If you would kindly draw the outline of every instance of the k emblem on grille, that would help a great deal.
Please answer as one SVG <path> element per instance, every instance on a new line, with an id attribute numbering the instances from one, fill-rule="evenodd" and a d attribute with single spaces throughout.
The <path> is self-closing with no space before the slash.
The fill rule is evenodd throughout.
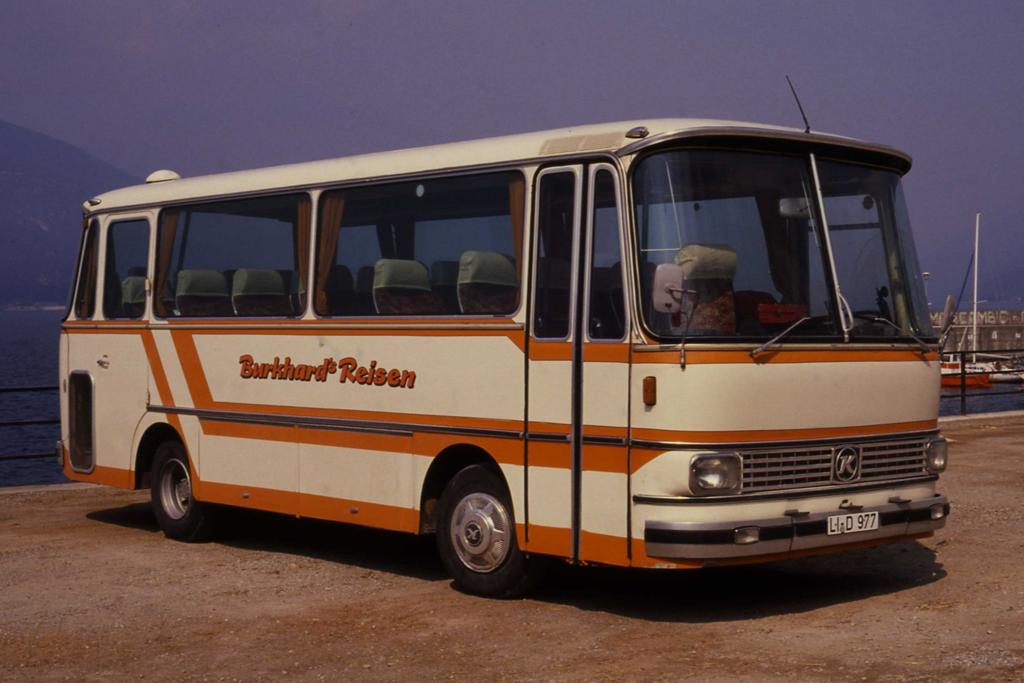
<path id="1" fill-rule="evenodd" d="M 833 450 L 833 458 L 832 475 L 834 480 L 838 482 L 846 483 L 854 481 L 859 477 L 861 464 L 860 450 L 853 446 L 841 446 Z"/>

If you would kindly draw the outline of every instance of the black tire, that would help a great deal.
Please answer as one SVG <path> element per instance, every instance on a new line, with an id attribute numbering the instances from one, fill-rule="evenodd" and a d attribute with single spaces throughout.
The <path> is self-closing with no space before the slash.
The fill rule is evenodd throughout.
<path id="1" fill-rule="evenodd" d="M 209 516 L 203 505 L 193 497 L 191 484 L 193 476 L 183 446 L 175 441 L 166 441 L 158 446 L 155 453 L 150 477 L 151 487 L 151 502 L 158 525 L 167 537 L 178 540 L 193 542 L 204 540 L 210 536 Z"/>
<path id="2" fill-rule="evenodd" d="M 456 587 L 465 592 L 487 597 L 508 598 L 522 595 L 535 585 L 541 574 L 541 562 L 524 555 L 518 546 L 514 516 L 507 488 L 498 475 L 482 465 L 472 465 L 458 472 L 446 486 L 439 502 L 436 538 L 439 554 Z"/>

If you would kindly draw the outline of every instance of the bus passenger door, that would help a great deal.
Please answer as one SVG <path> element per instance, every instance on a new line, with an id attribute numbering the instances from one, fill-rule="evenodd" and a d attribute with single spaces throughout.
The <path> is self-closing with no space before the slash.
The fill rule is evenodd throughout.
<path id="1" fill-rule="evenodd" d="M 132 445 L 135 428 L 147 410 L 148 363 L 143 339 L 146 313 L 146 275 L 149 258 L 150 228 L 148 216 L 142 215 L 109 221 L 101 233 L 98 221 L 92 221 L 86 240 L 86 252 L 81 268 L 75 310 L 79 322 L 69 324 L 66 386 L 69 434 L 68 449 L 71 468 L 74 473 L 89 474 L 87 480 L 120 486 L 131 486 Z M 95 299 L 89 302 L 85 287 L 95 292 Z"/>
<path id="2" fill-rule="evenodd" d="M 538 174 L 534 194 L 533 281 L 531 305 L 530 336 L 528 343 L 527 480 L 526 550 L 563 557 L 574 557 L 573 522 L 574 459 L 573 400 L 575 316 L 579 271 L 580 210 L 583 190 L 583 168 L 578 166 L 547 168 Z"/>
<path id="3" fill-rule="evenodd" d="M 574 495 L 578 502 L 577 538 L 578 558 L 582 561 L 624 565 L 629 564 L 628 535 L 628 465 L 629 329 L 625 290 L 625 270 L 618 172 L 611 164 L 593 164 L 588 167 L 586 226 L 583 250 L 584 267 L 580 282 L 583 290 L 579 300 L 578 334 L 582 339 L 577 365 L 575 384 L 580 405 L 578 458 L 575 464 L 576 480 Z"/>
<path id="4" fill-rule="evenodd" d="M 617 171 L 609 164 L 544 169 L 537 179 L 534 248 L 534 278 L 529 349 L 529 378 L 527 471 L 528 521 L 526 550 L 583 560 L 628 565 L 628 460 L 627 453 L 629 361 Z"/>

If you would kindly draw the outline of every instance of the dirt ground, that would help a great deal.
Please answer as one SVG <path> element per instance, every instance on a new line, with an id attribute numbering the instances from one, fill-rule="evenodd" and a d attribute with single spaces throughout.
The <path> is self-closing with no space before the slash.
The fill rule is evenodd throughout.
<path id="1" fill-rule="evenodd" d="M 559 567 L 531 598 L 494 602 L 453 591 L 428 539 L 250 512 L 232 512 L 218 541 L 193 546 L 171 541 L 158 532 L 148 506 L 148 494 L 81 485 L 0 490 L 0 680 L 371 680 L 375 681 L 466 680 L 724 680 L 731 681 L 868 680 L 1024 680 L 1024 506 L 1024 417 L 948 422 L 943 430 L 953 441 L 950 470 L 941 480 L 954 508 L 949 524 L 932 539 L 831 556 L 757 566 L 672 573 Z"/>

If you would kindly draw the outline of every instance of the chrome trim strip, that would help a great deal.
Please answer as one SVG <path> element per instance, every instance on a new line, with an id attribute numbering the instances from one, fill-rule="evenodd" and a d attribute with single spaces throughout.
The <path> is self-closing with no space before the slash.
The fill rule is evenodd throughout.
<path id="1" fill-rule="evenodd" d="M 723 496 L 692 497 L 682 496 L 669 496 L 637 494 L 632 497 L 633 504 L 666 505 L 690 505 L 740 503 L 773 499 L 803 499 L 832 496 L 842 494 L 898 487 L 937 481 L 939 477 L 933 474 L 917 477 L 864 483 L 846 486 L 831 486 L 802 489 L 795 489 Z"/>
<path id="2" fill-rule="evenodd" d="M 932 430 L 908 432 L 896 432 L 879 435 L 835 437 L 809 440 L 786 440 L 763 442 L 732 442 L 710 443 L 660 441 L 637 439 L 630 439 L 629 443 L 631 447 L 666 451 L 677 450 L 705 450 L 730 451 L 763 448 L 812 447 L 819 446 L 824 447 L 836 444 L 867 444 L 907 438 L 926 437 L 938 434 L 938 428 Z"/>
<path id="3" fill-rule="evenodd" d="M 600 436 L 593 435 L 589 436 L 584 434 L 582 438 L 584 443 L 599 445 L 603 445 L 626 446 L 627 442 L 626 438 L 622 437 Z"/>
<path id="4" fill-rule="evenodd" d="M 355 420 L 340 418 L 326 418 L 280 414 L 251 413 L 149 405 L 149 411 L 160 413 L 192 416 L 212 421 L 287 426 L 300 426 L 309 428 L 402 436 L 411 436 L 416 432 L 439 433 L 518 439 L 522 439 L 524 435 L 521 431 L 418 424 L 388 423 L 381 421 Z"/>
<path id="5" fill-rule="evenodd" d="M 188 323 L 173 322 L 169 324 L 162 319 L 157 323 L 114 323 L 105 321 L 101 323 L 62 325 L 62 330 L 88 329 L 134 329 L 138 330 L 209 329 L 213 330 L 230 329 L 273 330 L 335 330 L 340 329 L 389 331 L 390 330 L 450 330 L 454 331 L 473 330 L 524 330 L 524 324 L 515 322 L 490 323 L 472 320 L 464 322 L 459 321 L 447 322 L 443 321 L 401 322 L 402 317 L 382 317 L 380 323 L 322 323 L 306 319 L 294 318 L 283 319 L 275 318 L 245 318 L 223 317 L 223 321 Z M 266 322 L 255 322 L 261 320 Z"/>
<path id="6" fill-rule="evenodd" d="M 175 323 L 159 325 L 150 325 L 150 329 L 271 329 L 275 330 L 286 329 L 300 329 L 304 330 L 319 329 L 332 330 L 336 329 L 375 330 L 383 331 L 399 329 L 434 330 L 445 330 L 460 331 L 469 329 L 474 330 L 522 330 L 525 326 L 520 323 L 489 323 L 472 321 L 462 322 L 402 322 L 402 316 L 381 316 L 382 323 L 327 323 L 310 321 L 297 318 L 282 319 L 274 318 L 261 320 L 273 320 L 273 323 L 244 322 L 240 323 L 233 322 L 241 318 L 225 317 L 224 320 L 231 322 L 191 323 Z"/>
<path id="7" fill-rule="evenodd" d="M 704 523 L 681 523 L 652 520 L 645 523 L 644 534 L 645 550 L 650 557 L 707 560 L 754 556 L 901 537 L 911 534 L 933 531 L 945 526 L 947 516 L 937 519 L 924 519 L 926 512 L 934 505 L 943 505 L 948 515 L 948 501 L 945 496 L 938 494 L 932 497 L 902 504 L 891 503 L 854 510 L 844 508 L 797 517 L 792 515 L 770 519 L 738 520 Z M 827 517 L 850 512 L 878 513 L 879 525 L 877 530 L 846 534 L 827 535 Z M 733 530 L 750 526 L 759 527 L 764 540 L 747 545 L 736 544 L 730 540 Z"/>
<path id="8" fill-rule="evenodd" d="M 539 441 L 565 443 L 569 443 L 572 437 L 568 434 L 553 433 L 541 432 L 527 432 L 526 436 L 527 440 L 534 441 Z"/>

